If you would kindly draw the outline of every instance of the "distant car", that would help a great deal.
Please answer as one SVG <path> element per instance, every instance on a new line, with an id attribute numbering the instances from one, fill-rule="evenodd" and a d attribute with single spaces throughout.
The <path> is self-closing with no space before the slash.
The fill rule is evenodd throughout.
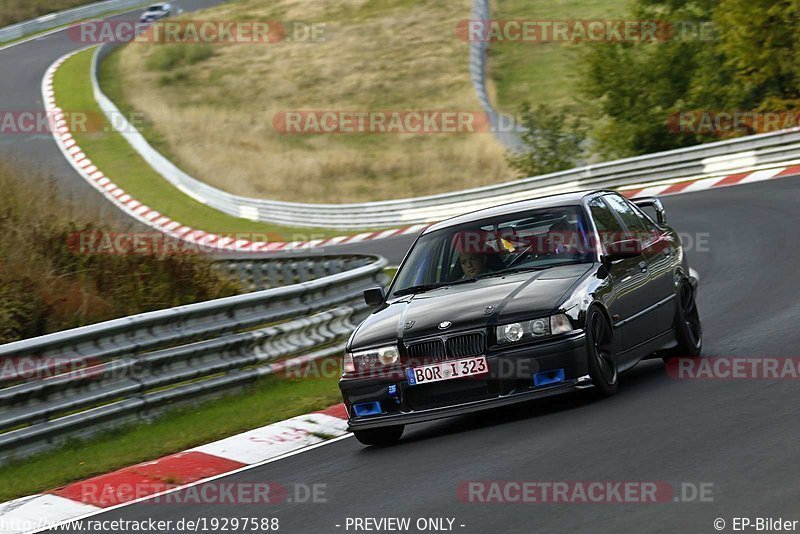
<path id="1" fill-rule="evenodd" d="M 406 424 L 447 417 L 590 387 L 603 397 L 617 392 L 619 374 L 647 357 L 699 356 L 702 343 L 702 328 L 696 303 L 697 281 L 691 274 L 678 234 L 666 224 L 666 214 L 660 201 L 653 197 L 630 201 L 614 191 L 592 191 L 551 196 L 485 209 L 434 224 L 419 236 L 401 265 L 386 294 L 381 287 L 364 291 L 366 303 L 378 308 L 357 327 L 348 342 L 339 386 L 349 415 L 349 427 L 362 444 L 387 445 L 399 440 Z"/>
<path id="2" fill-rule="evenodd" d="M 148 23 L 160 19 L 173 15 L 175 10 L 171 3 L 159 3 L 158 4 L 154 4 L 148 7 L 144 13 L 140 16 L 140 21 Z"/>

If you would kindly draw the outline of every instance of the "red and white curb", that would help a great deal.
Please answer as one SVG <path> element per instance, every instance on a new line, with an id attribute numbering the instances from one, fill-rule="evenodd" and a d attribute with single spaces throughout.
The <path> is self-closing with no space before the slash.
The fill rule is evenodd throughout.
<path id="1" fill-rule="evenodd" d="M 156 460 L 146 462 L 65 486 L 44 494 L 28 496 L 0 504 L 0 534 L 16 534 L 47 529 L 60 522 L 79 519 L 115 508 L 203 483 L 243 470 L 301 452 L 346 436 L 347 416 L 344 405 L 338 404 L 325 410 L 292 418 Z"/>
<path id="2" fill-rule="evenodd" d="M 255 242 L 243 239 L 237 240 L 229 237 L 203 231 L 182 224 L 156 211 L 129 195 L 100 170 L 82 150 L 70 132 L 62 109 L 57 106 L 53 80 L 56 72 L 64 62 L 74 55 L 86 49 L 84 48 L 70 53 L 56 60 L 47 70 L 42 82 L 42 92 L 45 109 L 53 118 L 55 125 L 53 136 L 64 156 L 76 171 L 91 185 L 115 205 L 140 222 L 172 237 L 203 247 L 211 249 L 258 252 L 273 252 L 304 249 L 347 244 L 419 233 L 431 224 L 418 224 L 400 228 L 306 241 L 282 242 Z"/>
<path id="3" fill-rule="evenodd" d="M 407 227 L 306 241 L 280 242 L 256 242 L 210 233 L 187 226 L 164 215 L 141 203 L 118 186 L 95 165 L 80 148 L 70 132 L 61 109 L 57 106 L 53 84 L 53 78 L 58 68 L 69 58 L 82 50 L 77 50 L 58 59 L 48 68 L 42 82 L 42 94 L 46 110 L 54 116 L 55 124 L 53 136 L 64 156 L 78 173 L 90 184 L 119 208 L 140 222 L 174 238 L 213 250 L 261 252 L 274 252 L 315 248 L 355 243 L 418 233 L 429 227 L 434 222 L 412 225 Z M 705 190 L 717 187 L 736 185 L 800 174 L 800 160 L 785 163 L 751 167 L 732 174 L 720 172 L 687 179 L 660 181 L 621 187 L 620 191 L 629 198 L 654 195 L 661 196 Z"/>
<path id="4" fill-rule="evenodd" d="M 727 175 L 675 180 L 669 182 L 645 184 L 625 187 L 618 190 L 628 198 L 635 198 L 647 196 L 665 196 L 706 190 L 714 188 L 740 185 L 773 179 L 800 175 L 800 165 L 789 162 L 776 167 L 756 168 Z"/>

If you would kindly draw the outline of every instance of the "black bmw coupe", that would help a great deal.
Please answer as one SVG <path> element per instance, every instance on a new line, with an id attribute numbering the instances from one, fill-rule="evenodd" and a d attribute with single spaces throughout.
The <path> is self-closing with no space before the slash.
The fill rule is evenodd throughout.
<path id="1" fill-rule="evenodd" d="M 697 280 L 692 276 L 677 233 L 666 224 L 666 214 L 658 198 L 630 200 L 611 190 L 556 195 L 481 210 L 432 225 L 416 239 L 386 293 L 382 288 L 366 290 L 364 297 L 376 310 L 355 330 L 347 345 L 340 387 L 349 415 L 349 426 L 359 441 L 368 445 L 387 445 L 399 440 L 405 425 L 591 387 L 602 397 L 617 392 L 619 374 L 647 357 L 699 356 L 702 343 L 702 330 L 696 302 Z"/>

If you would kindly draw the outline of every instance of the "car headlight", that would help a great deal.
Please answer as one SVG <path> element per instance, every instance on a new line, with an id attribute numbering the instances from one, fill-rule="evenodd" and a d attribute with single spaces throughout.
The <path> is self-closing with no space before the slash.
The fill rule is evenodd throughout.
<path id="1" fill-rule="evenodd" d="M 552 316 L 502 325 L 496 327 L 496 336 L 499 344 L 513 343 L 524 340 L 540 338 L 552 335 L 567 333 L 573 331 L 574 329 L 570 320 L 564 313 Z"/>
<path id="2" fill-rule="evenodd" d="M 399 361 L 399 352 L 396 346 L 386 346 L 373 349 L 345 353 L 343 365 L 343 369 L 345 373 L 349 373 L 360 372 L 381 367 L 393 365 Z"/>

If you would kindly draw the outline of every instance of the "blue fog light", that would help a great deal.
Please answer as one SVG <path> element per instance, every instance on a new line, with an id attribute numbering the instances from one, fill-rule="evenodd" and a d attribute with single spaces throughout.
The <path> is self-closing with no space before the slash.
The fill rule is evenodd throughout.
<path id="1" fill-rule="evenodd" d="M 401 402 L 399 395 L 398 386 L 395 384 L 388 386 L 388 394 L 391 399 L 394 400 L 395 403 L 399 405 Z"/>
<path id="2" fill-rule="evenodd" d="M 355 404 L 353 407 L 356 416 L 360 417 L 363 416 L 376 415 L 382 413 L 381 407 L 378 401 L 370 402 Z"/>
<path id="3" fill-rule="evenodd" d="M 563 368 L 553 370 L 540 372 L 533 375 L 534 386 L 536 387 L 558 383 L 563 382 L 565 378 L 565 373 Z"/>

